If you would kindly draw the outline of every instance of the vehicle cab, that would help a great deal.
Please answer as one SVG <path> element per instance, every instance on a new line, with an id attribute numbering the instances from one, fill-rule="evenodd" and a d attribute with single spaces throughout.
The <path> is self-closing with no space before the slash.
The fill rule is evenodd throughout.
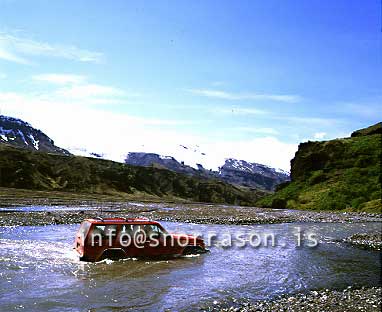
<path id="1" fill-rule="evenodd" d="M 93 262 L 105 259 L 117 259 L 135 257 L 133 258 L 172 257 L 186 254 L 201 253 L 207 252 L 203 239 L 191 235 L 175 234 L 168 233 L 160 223 L 144 218 L 134 218 L 130 219 L 122 218 L 93 218 L 91 219 L 86 219 L 82 222 L 75 239 L 74 248 L 80 256 L 80 260 Z"/>

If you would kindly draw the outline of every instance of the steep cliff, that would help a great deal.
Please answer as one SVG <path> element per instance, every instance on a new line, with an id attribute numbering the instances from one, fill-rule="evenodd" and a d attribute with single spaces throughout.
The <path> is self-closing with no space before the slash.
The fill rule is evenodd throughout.
<path id="1" fill-rule="evenodd" d="M 329 210 L 342 210 L 381 211 L 381 150 L 382 124 L 378 123 L 370 127 L 353 132 L 350 138 L 345 138 L 321 142 L 311 142 L 301 143 L 291 163 L 291 182 L 279 185 L 276 189 L 276 193 L 260 199 L 256 204 L 266 207 L 300 209 Z"/>

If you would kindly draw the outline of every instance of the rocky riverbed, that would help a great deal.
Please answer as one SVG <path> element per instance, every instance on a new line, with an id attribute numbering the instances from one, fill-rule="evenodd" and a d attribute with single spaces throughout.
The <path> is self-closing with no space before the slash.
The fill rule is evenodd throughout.
<path id="1" fill-rule="evenodd" d="M 52 207 L 52 209 L 42 209 L 46 211 L 38 211 L 40 206 L 33 206 L 35 211 L 26 208 L 24 210 L 16 207 L 0 210 L 0 226 L 31 225 L 68 224 L 80 223 L 83 219 L 97 216 L 106 217 L 145 217 L 156 220 L 191 223 L 244 225 L 255 224 L 268 224 L 298 222 L 324 222 L 343 223 L 366 222 L 382 222 L 382 215 L 365 213 L 353 213 L 345 212 L 341 213 L 306 211 L 284 210 L 250 207 L 202 204 L 149 203 L 133 202 L 106 202 L 98 203 L 94 203 L 78 204 Z"/>
<path id="2" fill-rule="evenodd" d="M 344 238 L 344 242 L 348 243 L 354 246 L 366 249 L 378 250 L 382 250 L 382 232 L 376 232 L 372 233 L 358 233 L 351 236 L 345 239 Z"/>
<path id="3" fill-rule="evenodd" d="M 263 312 L 286 311 L 305 311 L 338 312 L 352 312 L 359 311 L 368 312 L 381 311 L 382 293 L 382 289 L 378 287 L 355 289 L 349 287 L 343 291 L 329 290 L 310 291 L 309 293 L 300 293 L 295 295 L 283 296 L 271 300 L 267 300 L 252 302 L 237 303 L 229 307 L 222 306 L 218 304 L 208 308 L 204 311 L 240 312 L 252 312 L 256 311 Z"/>

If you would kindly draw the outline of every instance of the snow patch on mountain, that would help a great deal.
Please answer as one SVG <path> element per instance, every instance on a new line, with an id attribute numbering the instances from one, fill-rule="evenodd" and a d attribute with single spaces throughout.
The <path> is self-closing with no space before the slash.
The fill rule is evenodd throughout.
<path id="1" fill-rule="evenodd" d="M 53 140 L 52 140 L 40 130 L 34 128 L 28 123 L 16 118 L 0 115 L 0 143 L 5 145 L 12 146 L 18 148 L 23 148 L 31 150 L 55 153 L 69 155 L 67 151 L 56 146 L 54 144 Z"/>
<path id="2" fill-rule="evenodd" d="M 164 160 L 167 160 L 165 159 L 170 160 L 174 158 L 171 156 L 167 156 L 159 155 L 160 158 Z"/>
<path id="3" fill-rule="evenodd" d="M 286 171 L 278 168 L 274 168 L 266 165 L 253 162 L 253 163 L 242 160 L 233 159 L 231 158 L 227 158 L 225 162 L 224 166 L 230 166 L 238 170 L 251 173 L 257 173 L 264 174 L 264 172 L 273 172 L 285 175 L 289 175 L 289 172 Z"/>
<path id="4" fill-rule="evenodd" d="M 274 168 L 275 171 L 282 174 L 289 175 L 290 175 L 290 172 L 284 170 L 280 168 Z"/>
<path id="5" fill-rule="evenodd" d="M 197 168 L 191 167 L 185 162 L 170 156 L 163 156 L 155 153 L 135 152 L 131 152 L 127 154 L 125 161 L 128 164 L 136 166 L 159 166 L 180 173 L 208 178 L 220 179 L 231 184 L 240 185 L 252 188 L 257 188 L 269 190 L 274 190 L 275 186 L 285 181 L 289 180 L 289 174 L 265 165 L 247 162 L 247 161 L 228 158 L 222 163 L 221 163 L 218 171 L 206 169 L 201 163 L 200 159 L 193 158 L 193 160 Z M 182 149 L 189 150 L 189 148 L 183 145 L 180 145 Z"/>
<path id="6" fill-rule="evenodd" d="M 32 134 L 29 134 L 28 136 L 31 140 L 33 145 L 36 150 L 39 150 L 39 140 L 36 140 Z"/>

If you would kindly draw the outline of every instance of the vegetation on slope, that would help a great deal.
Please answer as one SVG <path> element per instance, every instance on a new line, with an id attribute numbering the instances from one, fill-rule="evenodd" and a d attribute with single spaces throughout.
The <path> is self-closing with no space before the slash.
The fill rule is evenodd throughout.
<path id="1" fill-rule="evenodd" d="M 291 163 L 291 182 L 279 185 L 275 193 L 260 199 L 256 205 L 264 207 L 318 210 L 341 210 L 358 211 L 381 212 L 381 139 L 382 127 L 379 123 L 368 128 L 355 131 L 350 138 L 339 139 L 323 142 L 309 142 L 300 144 L 297 153 Z"/>
<path id="2" fill-rule="evenodd" d="M 65 156 L 31 151 L 0 145 L 0 186 L 5 187 L 37 190 L 60 191 L 82 193 L 113 194 L 140 194 L 171 198 L 180 198 L 193 201 L 247 205 L 253 205 L 254 201 L 262 194 L 233 186 L 216 180 L 190 177 L 167 170 L 149 167 L 137 167 L 111 161 L 75 156 Z"/>

